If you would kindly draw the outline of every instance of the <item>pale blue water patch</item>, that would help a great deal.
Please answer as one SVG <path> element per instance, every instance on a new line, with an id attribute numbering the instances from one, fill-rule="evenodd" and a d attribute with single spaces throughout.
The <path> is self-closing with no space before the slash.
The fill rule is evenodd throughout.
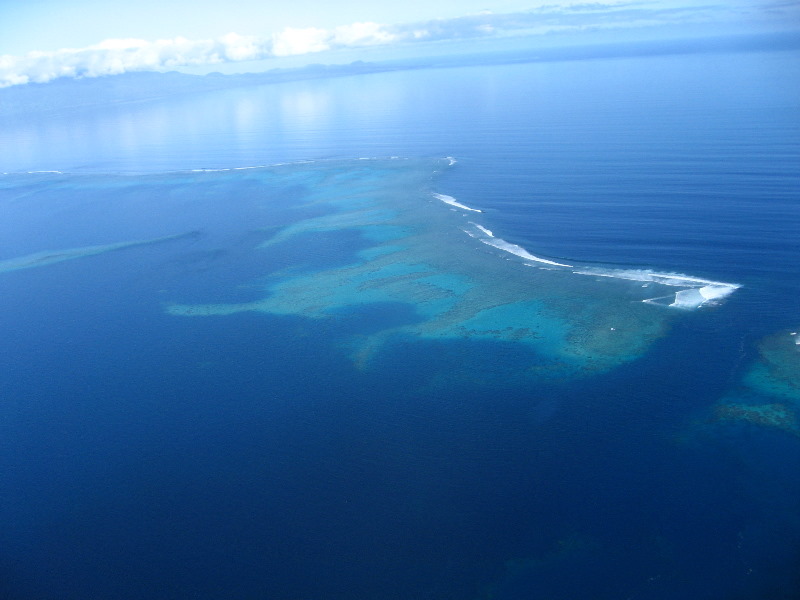
<path id="1" fill-rule="evenodd" d="M 543 316 L 542 306 L 534 302 L 521 302 L 514 304 L 509 304 L 485 310 L 474 317 L 464 321 L 461 325 L 470 335 L 491 337 L 493 333 L 506 329 L 511 329 L 510 323 L 517 324 L 517 335 L 521 338 L 533 331 L 544 347 L 552 352 L 562 344 L 565 327 L 563 322 L 551 317 Z"/>
<path id="2" fill-rule="evenodd" d="M 386 265 L 373 271 L 361 274 L 353 278 L 354 283 L 360 283 L 368 281 L 395 277 L 412 274 L 420 274 L 430 272 L 431 268 L 424 265 L 418 265 L 399 263 Z"/>
<path id="3" fill-rule="evenodd" d="M 397 245 L 385 245 L 381 246 L 377 246 L 359 251 L 359 256 L 366 260 L 370 260 L 381 256 L 401 251 L 406 247 Z M 381 241 L 387 241 L 385 239 Z"/>
<path id="4" fill-rule="evenodd" d="M 362 228 L 362 232 L 365 238 L 371 241 L 378 242 L 386 242 L 404 239 L 408 235 L 408 231 L 404 228 L 399 226 L 385 225 L 381 225 L 379 226 L 369 226 Z M 388 248 L 402 248 L 398 246 L 391 246 Z"/>
<path id="5" fill-rule="evenodd" d="M 467 279 L 454 274 L 440 273 L 428 275 L 421 279 L 425 283 L 450 291 L 457 295 L 462 295 L 470 290 L 473 286 Z"/>

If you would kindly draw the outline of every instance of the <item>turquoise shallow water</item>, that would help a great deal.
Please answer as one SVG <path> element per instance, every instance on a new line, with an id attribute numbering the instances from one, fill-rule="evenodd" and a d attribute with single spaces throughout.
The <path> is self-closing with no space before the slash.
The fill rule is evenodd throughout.
<path id="1" fill-rule="evenodd" d="M 0 350 L 3 360 L 0 466 L 5 482 L 0 498 L 0 589 L 8 598 L 609 598 L 792 598 L 798 589 L 798 354 L 797 189 L 797 64 L 787 52 L 531 64 L 398 73 L 239 90 L 87 113 L 40 116 L 5 127 L 1 155 L 7 175 L 0 178 Z M 253 169 L 200 171 L 277 164 Z"/>
<path id="2" fill-rule="evenodd" d="M 322 269 L 282 278 L 275 275 L 264 288 L 265 299 L 237 304 L 173 304 L 168 307 L 169 314 L 189 316 L 230 315 L 245 311 L 324 318 L 341 310 L 376 303 L 403 302 L 418 314 L 418 322 L 411 326 L 386 328 L 362 341 L 364 350 L 356 350 L 357 362 L 363 365 L 384 338 L 400 335 L 438 339 L 484 338 L 528 344 L 560 370 L 603 370 L 636 357 L 665 330 L 671 313 L 640 301 L 651 296 L 676 298 L 676 290 L 697 289 L 691 279 L 664 286 L 648 272 L 632 281 L 631 271 L 605 268 L 598 277 L 584 267 L 555 266 L 489 234 L 475 239 L 475 222 L 467 220 L 474 211 L 442 202 L 431 189 L 431 178 L 441 169 L 453 167 L 451 158 L 434 161 L 341 161 L 269 168 L 263 195 L 269 197 L 269 179 L 286 172 L 294 179 L 309 178 L 308 195 L 298 202 L 328 208 L 329 214 L 302 220 L 278 232 L 259 246 L 265 254 L 284 254 L 286 244 L 319 232 L 355 232 L 367 246 L 350 263 L 335 269 Z M 211 184 L 215 174 L 203 173 L 196 181 Z M 720 284 L 721 293 L 732 293 L 734 288 Z"/>

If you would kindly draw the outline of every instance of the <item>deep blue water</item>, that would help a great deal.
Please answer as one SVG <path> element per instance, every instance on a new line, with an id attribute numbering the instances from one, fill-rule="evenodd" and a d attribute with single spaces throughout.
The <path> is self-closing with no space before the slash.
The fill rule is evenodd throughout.
<path id="1" fill-rule="evenodd" d="M 20 174 L 3 177 L 0 193 L 0 261 L 37 252 L 189 233 L 183 237 L 0 275 L 0 475 L 0 596 L 22 598 L 529 599 L 797 598 L 800 593 L 800 437 L 744 423 L 709 424 L 711 406 L 739 387 L 762 337 L 800 326 L 800 173 L 800 59 L 791 52 L 636 58 L 430 70 L 292 83 L 4 122 L 0 134 L 0 171 Z M 639 359 L 600 375 L 575 379 L 520 379 L 531 353 L 511 342 L 406 340 L 385 347 L 368 370 L 355 369 L 341 340 L 416 319 L 408 305 L 374 305 L 330 321 L 252 313 L 197 319 L 176 318 L 163 310 L 166 302 L 242 302 L 260 297 L 252 282 L 270 274 L 348 264 L 364 241 L 348 233 L 307 235 L 278 254 L 253 251 L 272 231 L 325 209 L 295 205 L 303 192 L 287 184 L 263 198 L 257 185 L 234 174 L 211 187 L 163 173 L 320 158 L 456 156 L 458 164 L 437 179 L 436 188 L 484 211 L 485 224 L 505 239 L 555 259 L 673 271 L 744 285 L 722 304 L 687 313 Z M 35 170 L 60 170 L 67 174 L 27 175 Z"/>

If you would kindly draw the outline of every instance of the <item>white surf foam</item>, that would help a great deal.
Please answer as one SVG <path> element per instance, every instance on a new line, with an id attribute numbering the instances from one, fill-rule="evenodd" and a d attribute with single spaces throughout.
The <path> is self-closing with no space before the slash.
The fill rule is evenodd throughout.
<path id="1" fill-rule="evenodd" d="M 560 263 L 532 255 L 522 247 L 518 245 L 510 243 L 500 238 L 491 237 L 479 239 L 483 243 L 518 256 L 524 259 L 555 266 L 566 267 L 571 267 L 571 265 Z"/>
<path id="2" fill-rule="evenodd" d="M 618 269 L 589 268 L 573 272 L 577 274 L 630 280 L 634 281 L 651 282 L 668 286 L 684 288 L 672 294 L 643 300 L 643 302 L 655 304 L 665 304 L 671 307 L 690 310 L 708 304 L 715 304 L 722 300 L 741 287 L 737 284 L 709 280 L 676 273 L 659 272 L 646 269 Z"/>
<path id="3" fill-rule="evenodd" d="M 685 290 L 676 292 L 674 302 L 669 306 L 685 309 L 694 309 L 706 304 L 712 304 L 717 303 L 738 289 L 739 285 L 719 284 L 715 284 L 693 289 Z"/>
<path id="4" fill-rule="evenodd" d="M 477 228 L 477 229 L 485 234 L 489 237 L 494 237 L 493 232 L 484 227 L 478 224 L 470 222 Z"/>
<path id="5" fill-rule="evenodd" d="M 478 209 L 472 208 L 460 203 L 454 198 L 450 196 L 443 194 L 434 193 L 433 196 L 439 200 L 449 205 L 465 210 L 474 212 L 481 213 L 482 211 Z"/>
<path id="6" fill-rule="evenodd" d="M 572 267 L 572 265 L 560 263 L 533 255 L 524 248 L 518 245 L 508 242 L 504 239 L 495 237 L 491 230 L 476 223 L 470 221 L 469 224 L 473 226 L 475 230 L 464 229 L 465 233 L 485 244 L 489 245 L 498 249 L 515 255 L 526 260 L 533 261 L 539 263 L 562 267 Z"/>
<path id="7" fill-rule="evenodd" d="M 189 170 L 192 172 L 224 172 L 241 170 L 262 169 L 267 167 L 267 165 L 255 165 L 253 166 L 244 166 L 224 168 L 198 168 Z M 270 166 L 280 166 L 281 162 L 276 164 Z"/>
<path id="8" fill-rule="evenodd" d="M 676 273 L 659 272 L 648 269 L 626 269 L 598 268 L 590 267 L 578 271 L 574 271 L 576 274 L 623 279 L 646 282 L 653 282 L 665 285 L 681 287 L 709 285 L 722 285 L 727 286 L 734 285 L 740 287 L 736 284 L 727 284 Z"/>

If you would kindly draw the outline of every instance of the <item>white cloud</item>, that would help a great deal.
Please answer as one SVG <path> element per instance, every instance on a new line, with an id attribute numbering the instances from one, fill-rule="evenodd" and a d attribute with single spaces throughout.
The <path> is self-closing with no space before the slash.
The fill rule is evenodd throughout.
<path id="1" fill-rule="evenodd" d="M 0 55 L 0 87 L 33 82 L 45 82 L 61 77 L 94 77 L 137 71 L 254 60 L 308 54 L 335 49 L 527 33 L 543 33 L 559 31 L 579 31 L 593 27 L 611 28 L 674 23 L 703 22 L 712 23 L 735 12 L 731 9 L 687 4 L 685 0 L 667 5 L 657 2 L 650 5 L 635 2 L 618 4 L 618 0 L 608 0 L 606 4 L 596 3 L 565 5 L 547 5 L 531 11 L 499 14 L 487 11 L 462 17 L 388 26 L 370 22 L 359 22 L 330 29 L 310 28 L 289 28 L 267 37 L 243 36 L 232 32 L 217 39 L 191 40 L 181 37 L 151 41 L 136 38 L 106 40 L 85 48 L 70 48 L 49 52 L 31 52 L 23 56 Z M 772 6 L 785 6 L 780 0 L 773 0 Z"/>
<path id="2" fill-rule="evenodd" d="M 103 50 L 122 50 L 145 47 L 149 44 L 146 40 L 127 38 L 125 39 L 110 39 L 89 47 L 90 49 Z"/>
<path id="3" fill-rule="evenodd" d="M 216 40 L 190 40 L 180 37 L 164 40 L 150 41 L 135 39 L 110 39 L 82 49 L 63 49 L 52 52 L 32 52 L 20 57 L 6 55 L 0 56 L 0 86 L 34 82 L 46 82 L 59 77 L 94 77 L 124 73 L 130 71 L 152 70 L 190 65 L 212 64 L 229 61 L 253 60 L 270 56 L 269 44 L 256 38 L 229 34 Z"/>
<path id="4" fill-rule="evenodd" d="M 234 62 L 239 61 L 255 60 L 263 57 L 265 52 L 264 44 L 260 39 L 253 36 L 242 36 L 235 33 L 230 33 L 220 38 L 222 58 L 225 60 Z"/>
<path id="5" fill-rule="evenodd" d="M 335 46 L 340 47 L 365 46 L 387 44 L 400 41 L 402 36 L 392 33 L 385 27 L 376 23 L 368 22 L 362 22 L 336 28 L 333 33 L 333 42 Z"/>
<path id="6" fill-rule="evenodd" d="M 327 30 L 315 28 L 287 28 L 280 33 L 273 36 L 272 41 L 272 55 L 279 57 L 312 53 L 324 51 L 330 49 L 330 34 Z"/>
<path id="7" fill-rule="evenodd" d="M 355 23 L 330 30 L 315 28 L 287 28 L 267 39 L 230 33 L 215 40 L 191 40 L 181 37 L 152 41 L 137 39 L 110 39 L 85 48 L 70 48 L 49 52 L 31 52 L 23 56 L 0 55 L 0 87 L 31 82 L 46 82 L 59 77 L 94 77 L 124 73 L 130 71 L 152 70 L 185 66 L 244 61 L 315 53 L 336 48 L 369 46 L 392 43 L 401 40 L 403 36 L 391 33 L 384 26 L 374 23 Z"/>

